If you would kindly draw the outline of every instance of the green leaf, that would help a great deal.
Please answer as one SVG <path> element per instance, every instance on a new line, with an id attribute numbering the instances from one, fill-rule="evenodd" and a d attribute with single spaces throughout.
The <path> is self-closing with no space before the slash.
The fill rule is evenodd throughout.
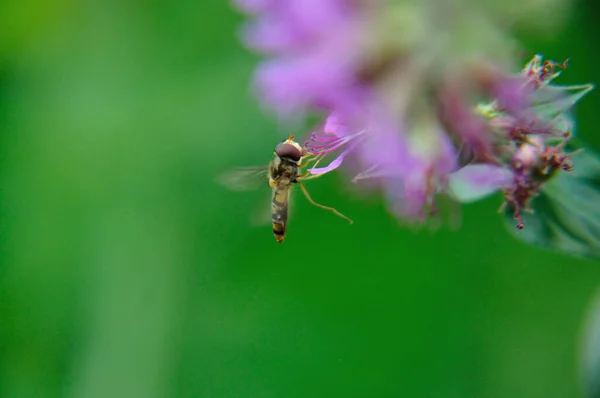
<path id="1" fill-rule="evenodd" d="M 534 214 L 522 213 L 525 228 L 521 230 L 516 229 L 512 209 L 506 209 L 506 219 L 511 229 L 517 238 L 531 244 L 579 256 L 600 259 L 600 159 L 594 154 L 587 150 L 574 157 L 575 169 L 570 173 L 562 172 L 553 179 L 545 184 L 541 194 L 532 203 Z"/>
<path id="2" fill-rule="evenodd" d="M 549 85 L 534 92 L 532 102 L 532 107 L 537 115 L 547 120 L 553 120 L 566 113 L 580 100 L 595 87 L 591 84 L 586 84 L 582 85 Z"/>

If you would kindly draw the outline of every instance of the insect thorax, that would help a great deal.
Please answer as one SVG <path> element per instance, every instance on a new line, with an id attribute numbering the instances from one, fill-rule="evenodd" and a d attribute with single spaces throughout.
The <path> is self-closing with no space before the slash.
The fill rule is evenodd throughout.
<path id="1" fill-rule="evenodd" d="M 296 162 L 289 160 L 285 158 L 280 158 L 279 156 L 275 156 L 270 166 L 270 170 L 271 178 L 276 181 L 287 180 L 291 182 L 296 182 L 298 174 L 298 166 Z"/>

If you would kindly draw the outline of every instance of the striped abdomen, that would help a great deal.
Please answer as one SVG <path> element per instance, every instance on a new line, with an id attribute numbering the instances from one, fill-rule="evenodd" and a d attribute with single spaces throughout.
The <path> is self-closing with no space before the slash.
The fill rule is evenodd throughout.
<path id="1" fill-rule="evenodd" d="M 279 243 L 282 243 L 285 237 L 287 224 L 289 199 L 291 186 L 287 185 L 282 187 L 278 186 L 273 189 L 272 200 L 272 218 L 273 232 L 276 239 Z"/>

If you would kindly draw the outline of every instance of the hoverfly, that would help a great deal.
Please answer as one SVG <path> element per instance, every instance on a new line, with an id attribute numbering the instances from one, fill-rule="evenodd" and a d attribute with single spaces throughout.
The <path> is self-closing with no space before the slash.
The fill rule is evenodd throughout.
<path id="1" fill-rule="evenodd" d="M 243 191 L 254 189 L 258 180 L 262 183 L 267 182 L 272 191 L 271 202 L 271 219 L 274 235 L 277 242 L 282 243 L 286 235 L 288 219 L 288 212 L 291 188 L 293 184 L 297 184 L 310 204 L 331 212 L 353 224 L 352 220 L 333 208 L 315 202 L 309 194 L 303 183 L 305 181 L 316 178 L 322 175 L 313 175 L 308 171 L 301 171 L 314 161 L 313 167 L 319 163 L 324 154 L 314 154 L 309 152 L 294 140 L 294 135 L 289 135 L 288 139 L 278 144 L 274 151 L 274 157 L 268 166 L 246 167 L 235 169 L 220 176 L 220 182 L 232 190 Z"/>

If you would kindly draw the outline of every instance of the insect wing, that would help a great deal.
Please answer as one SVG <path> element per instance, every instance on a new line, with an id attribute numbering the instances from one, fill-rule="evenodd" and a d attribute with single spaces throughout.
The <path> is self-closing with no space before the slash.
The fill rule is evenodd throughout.
<path id="1" fill-rule="evenodd" d="M 254 226 L 263 226 L 268 224 L 272 222 L 272 213 L 271 194 L 262 196 L 260 203 L 256 207 L 249 217 L 250 223 Z"/>
<path id="2" fill-rule="evenodd" d="M 259 203 L 251 212 L 249 216 L 250 223 L 254 226 L 263 226 L 272 223 L 272 190 L 268 184 L 268 166 L 259 166 L 255 167 L 246 167 L 230 169 L 218 175 L 217 180 L 220 184 L 233 191 L 244 192 L 262 189 L 269 187 L 268 194 L 266 190 Z"/>
<path id="3" fill-rule="evenodd" d="M 217 178 L 218 182 L 222 185 L 233 191 L 244 192 L 268 187 L 268 166 L 259 166 L 257 167 L 246 167 L 231 169 L 220 174 Z"/>
<path id="4" fill-rule="evenodd" d="M 257 226 L 261 226 L 272 223 L 273 208 L 272 199 L 272 191 L 268 198 L 265 195 L 264 201 L 261 201 L 260 205 L 256 207 L 256 210 L 251 214 L 250 221 L 252 225 Z M 292 200 L 292 194 L 290 194 L 287 204 L 288 210 L 288 215 L 287 222 L 289 223 L 291 216 L 294 212 L 293 209 L 290 209 L 290 203 Z"/>

